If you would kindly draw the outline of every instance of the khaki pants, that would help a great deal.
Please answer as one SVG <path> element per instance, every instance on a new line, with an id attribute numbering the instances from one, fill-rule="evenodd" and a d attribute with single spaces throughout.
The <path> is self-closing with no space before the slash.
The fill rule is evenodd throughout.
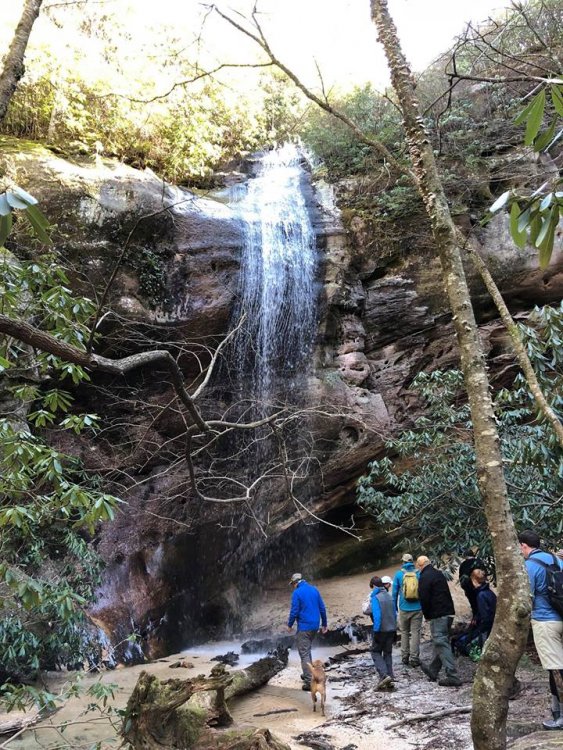
<path id="1" fill-rule="evenodd" d="M 399 619 L 401 634 L 401 656 L 404 663 L 409 659 L 413 666 L 418 665 L 420 661 L 419 653 L 420 647 L 420 637 L 423 617 L 422 616 L 422 610 L 410 611 L 399 610 Z"/>
<path id="2" fill-rule="evenodd" d="M 563 670 L 563 622 L 554 620 L 540 621 L 532 619 L 531 623 L 535 647 L 541 662 L 542 667 L 547 670 Z"/>

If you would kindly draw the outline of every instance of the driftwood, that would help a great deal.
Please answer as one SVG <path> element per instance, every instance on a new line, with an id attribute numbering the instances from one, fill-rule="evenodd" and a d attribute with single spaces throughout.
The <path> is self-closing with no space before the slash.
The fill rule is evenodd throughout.
<path id="1" fill-rule="evenodd" d="M 226 701 L 244 694 L 265 684 L 287 665 L 287 649 L 259 660 L 245 669 L 228 673 L 223 665 L 214 666 L 209 677 L 202 675 L 188 680 L 172 679 L 161 682 L 155 677 L 143 671 L 127 704 L 121 734 L 124 740 L 135 750 L 232 750 L 290 750 L 285 744 L 278 740 L 266 729 L 236 729 L 231 726 L 233 722 Z"/>
<path id="2" fill-rule="evenodd" d="M 461 706 L 434 712 L 414 715 L 389 725 L 384 728 L 387 730 L 406 724 L 423 721 L 439 719 L 458 714 L 471 713 L 472 707 L 470 706 Z"/>
<path id="3" fill-rule="evenodd" d="M 337 750 L 337 748 L 326 739 L 326 735 L 321 734 L 317 734 L 313 732 L 307 732 L 297 736 L 296 739 L 299 743 L 314 750 Z"/>
<path id="4" fill-rule="evenodd" d="M 541 750 L 563 750 L 563 732 L 557 731 L 543 731 L 532 733 L 519 738 L 509 745 L 512 750 L 537 750 L 541 748 Z"/>
<path id="5" fill-rule="evenodd" d="M 14 712 L 10 715 L 0 717 L 0 735 L 10 734 L 17 732 L 38 722 L 43 716 L 42 712 L 37 711 L 33 713 L 23 712 Z"/>
<path id="6" fill-rule="evenodd" d="M 31 714 L 23 712 L 16 712 L 8 719 L 0 718 L 0 736 L 10 734 L 10 741 L 24 732 L 27 728 L 32 726 L 45 716 L 40 711 L 36 711 L 35 713 Z M 0 740 L 0 748 L 4 747 L 7 740 Z"/>
<path id="7" fill-rule="evenodd" d="M 261 717 L 280 714 L 285 713 L 296 712 L 299 710 L 295 708 L 288 708 L 286 709 L 278 709 L 260 713 L 253 714 L 254 717 Z"/>

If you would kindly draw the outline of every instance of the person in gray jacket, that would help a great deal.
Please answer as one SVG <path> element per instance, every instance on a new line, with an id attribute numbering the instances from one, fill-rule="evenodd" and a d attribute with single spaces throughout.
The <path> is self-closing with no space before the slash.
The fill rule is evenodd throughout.
<path id="1" fill-rule="evenodd" d="M 387 689 L 393 687 L 394 677 L 392 659 L 392 648 L 396 632 L 396 616 L 391 596 L 385 587 L 380 577 L 375 576 L 369 581 L 372 589 L 371 598 L 373 622 L 373 632 L 371 652 L 371 656 L 380 678 L 377 689 Z"/>

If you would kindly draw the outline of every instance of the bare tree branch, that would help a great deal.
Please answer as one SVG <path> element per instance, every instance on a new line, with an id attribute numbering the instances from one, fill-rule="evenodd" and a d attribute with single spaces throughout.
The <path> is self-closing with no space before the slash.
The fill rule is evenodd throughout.
<path id="1" fill-rule="evenodd" d="M 59 357 L 64 360 L 81 366 L 87 369 L 100 371 L 118 375 L 124 375 L 131 371 L 150 364 L 154 365 L 161 364 L 167 368 L 171 377 L 172 384 L 180 401 L 184 404 L 198 428 L 203 432 L 210 432 L 207 424 L 202 418 L 190 395 L 185 389 L 183 375 L 176 361 L 168 350 L 155 350 L 142 352 L 120 359 L 114 360 L 81 350 L 55 337 L 47 332 L 38 329 L 24 321 L 12 319 L 0 313 L 0 332 L 13 337 L 29 345 Z"/>
<path id="2" fill-rule="evenodd" d="M 359 128 L 356 123 L 345 114 L 332 106 L 327 99 L 320 98 L 305 85 L 292 70 L 285 65 L 273 52 L 256 18 L 256 6 L 253 12 L 253 22 L 259 34 L 254 33 L 230 16 L 220 10 L 216 5 L 208 6 L 214 9 L 217 14 L 232 26 L 251 39 L 266 53 L 272 63 L 277 67 L 312 101 L 330 115 L 346 124 L 354 133 L 361 142 L 371 147 L 383 158 L 384 162 L 393 168 L 397 173 L 406 175 L 414 180 L 414 175 L 407 167 L 399 162 L 381 141 L 370 137 Z"/>

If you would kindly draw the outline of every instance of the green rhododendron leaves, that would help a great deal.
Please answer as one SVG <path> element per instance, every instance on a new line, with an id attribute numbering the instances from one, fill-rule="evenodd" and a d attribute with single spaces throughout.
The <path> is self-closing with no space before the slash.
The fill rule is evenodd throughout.
<path id="1" fill-rule="evenodd" d="M 13 222 L 12 223 L 12 219 L 11 211 L 4 215 L 0 215 L 0 247 L 3 247 L 5 242 L 11 231 Z M 2 197 L 0 195 L 0 200 Z"/>
<path id="2" fill-rule="evenodd" d="M 545 108 L 546 94 L 543 88 L 536 96 L 532 102 L 529 112 L 526 118 L 526 128 L 524 142 L 527 146 L 532 145 L 542 125 Z"/>

